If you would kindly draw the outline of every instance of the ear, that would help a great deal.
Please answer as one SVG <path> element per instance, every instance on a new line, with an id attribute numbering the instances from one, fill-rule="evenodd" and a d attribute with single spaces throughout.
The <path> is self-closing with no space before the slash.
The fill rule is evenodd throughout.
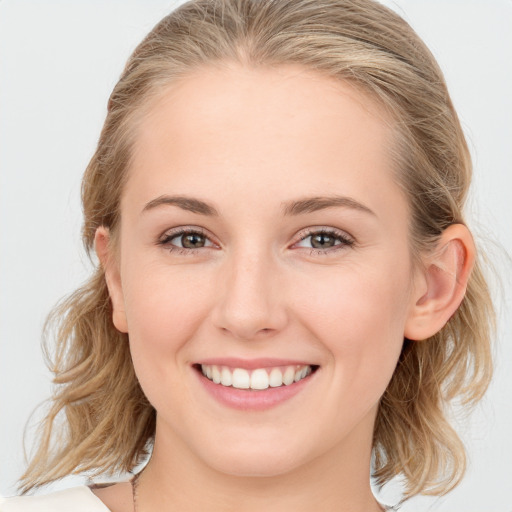
<path id="1" fill-rule="evenodd" d="M 103 226 L 97 228 L 95 235 L 95 247 L 96 253 L 104 271 L 107 285 L 113 308 L 113 322 L 115 326 L 120 332 L 127 333 L 128 331 L 124 303 L 124 299 L 118 261 L 113 253 L 113 249 L 110 242 L 111 240 L 109 229 Z"/>
<path id="2" fill-rule="evenodd" d="M 468 281 L 474 264 L 475 256 L 475 247 L 472 236 L 466 226 L 459 224 L 453 224 L 446 229 L 441 236 L 434 252 L 425 257 L 425 268 L 421 271 L 416 283 L 411 310 L 405 326 L 404 337 L 413 340 L 424 340 L 440 331 L 457 310 L 465 295 Z"/>

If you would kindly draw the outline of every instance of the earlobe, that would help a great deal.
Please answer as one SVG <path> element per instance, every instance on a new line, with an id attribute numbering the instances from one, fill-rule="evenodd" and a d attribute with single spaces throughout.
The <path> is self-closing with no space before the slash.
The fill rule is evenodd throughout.
<path id="1" fill-rule="evenodd" d="M 421 279 L 422 285 L 416 292 L 416 296 L 412 297 L 413 303 L 405 327 L 404 337 L 413 340 L 423 340 L 432 336 L 441 330 L 458 308 L 464 297 L 469 279 L 475 261 L 475 246 L 471 235 L 467 227 L 461 224 L 453 224 L 446 229 L 441 236 L 435 251 L 425 259 L 425 268 L 422 272 Z"/>
<path id="2" fill-rule="evenodd" d="M 111 239 L 109 229 L 103 226 L 97 228 L 95 235 L 95 250 L 101 265 L 104 271 L 107 286 L 112 304 L 113 312 L 113 322 L 115 327 L 121 332 L 128 333 L 124 302 L 124 298 L 118 262 L 113 253 L 113 250 L 110 243 Z"/>

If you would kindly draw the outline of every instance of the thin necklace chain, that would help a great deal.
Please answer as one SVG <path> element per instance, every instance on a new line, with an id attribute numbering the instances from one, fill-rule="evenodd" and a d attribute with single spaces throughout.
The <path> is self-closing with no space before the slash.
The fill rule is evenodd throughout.
<path id="1" fill-rule="evenodd" d="M 133 502 L 133 512 L 137 512 L 137 493 L 138 481 L 142 471 L 138 473 L 131 479 L 131 480 Z"/>

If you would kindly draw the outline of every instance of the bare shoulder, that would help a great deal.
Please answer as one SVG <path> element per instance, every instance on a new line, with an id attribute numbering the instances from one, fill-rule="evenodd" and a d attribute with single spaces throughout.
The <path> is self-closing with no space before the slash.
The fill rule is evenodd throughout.
<path id="1" fill-rule="evenodd" d="M 101 485 L 91 487 L 91 491 L 100 499 L 111 512 L 132 512 L 133 508 L 133 501 L 131 483 L 129 482 L 120 482 L 122 483 L 111 484 L 105 486 Z"/>

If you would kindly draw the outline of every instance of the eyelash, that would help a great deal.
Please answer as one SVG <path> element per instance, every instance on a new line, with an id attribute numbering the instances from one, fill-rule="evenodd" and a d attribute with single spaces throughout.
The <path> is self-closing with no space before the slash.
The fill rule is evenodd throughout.
<path id="1" fill-rule="evenodd" d="M 172 253 L 176 253 L 182 255 L 191 255 L 204 248 L 187 248 L 175 246 L 169 242 L 170 241 L 181 236 L 186 235 L 198 235 L 208 239 L 207 235 L 201 229 L 185 228 L 181 228 L 166 234 L 161 237 L 158 242 L 158 245 L 165 247 L 168 251 Z"/>
<path id="2" fill-rule="evenodd" d="M 322 228 L 318 229 L 309 229 L 305 232 L 301 233 L 299 241 L 294 244 L 295 245 L 315 235 L 323 235 L 331 237 L 337 242 L 335 245 L 326 249 L 313 248 L 308 248 L 309 250 L 310 256 L 317 255 L 328 255 L 352 246 L 354 245 L 354 240 L 345 233 L 335 229 Z"/>
<path id="3" fill-rule="evenodd" d="M 333 246 L 326 249 L 310 248 L 310 255 L 324 255 L 342 250 L 347 247 L 353 246 L 355 242 L 344 233 L 334 229 L 320 228 L 322 229 L 310 229 L 300 234 L 300 239 L 293 244 L 295 245 L 315 235 L 323 235 L 333 237 L 337 243 Z M 187 248 L 175 246 L 169 242 L 174 239 L 184 235 L 192 235 L 196 234 L 209 240 L 208 236 L 201 229 L 187 228 L 181 228 L 166 234 L 160 238 L 157 244 L 166 248 L 169 252 L 173 253 L 191 255 L 195 254 L 203 248 Z"/>

